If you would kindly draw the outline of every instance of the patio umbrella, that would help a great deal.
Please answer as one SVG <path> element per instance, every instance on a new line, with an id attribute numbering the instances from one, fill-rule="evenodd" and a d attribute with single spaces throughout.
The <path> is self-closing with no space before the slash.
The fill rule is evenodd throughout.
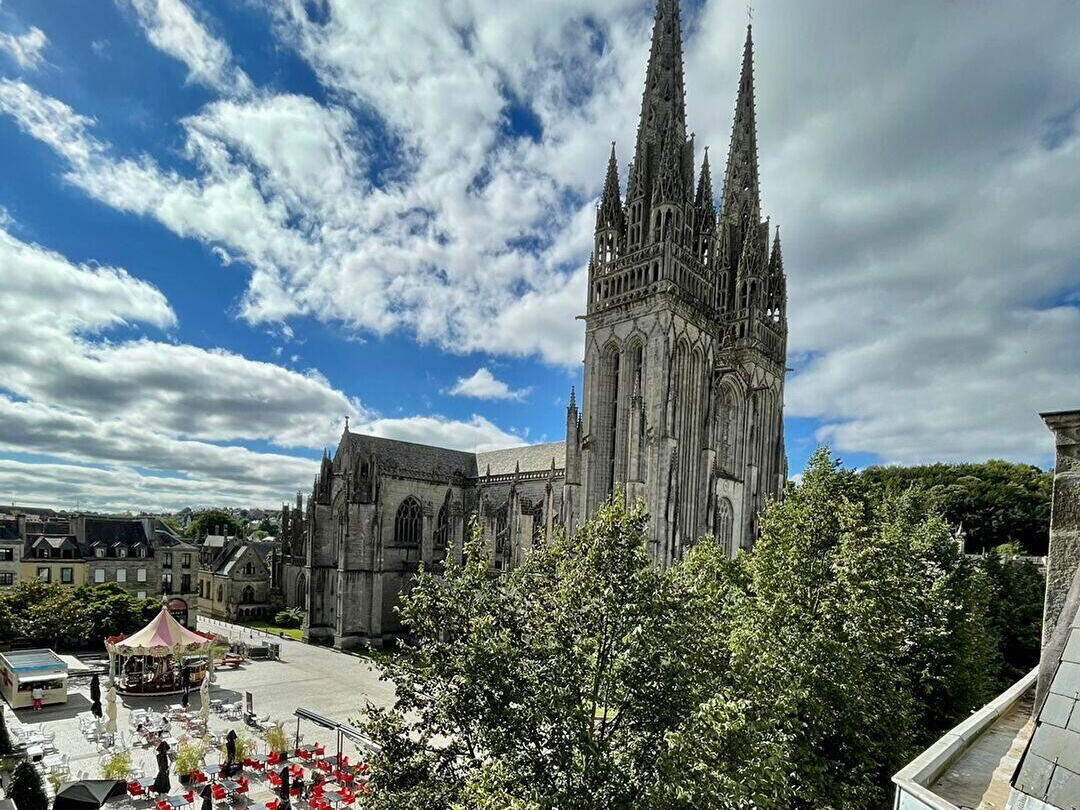
<path id="1" fill-rule="evenodd" d="M 115 688 L 110 686 L 106 695 L 106 705 L 105 709 L 107 718 L 105 729 L 108 733 L 115 734 L 117 730 L 117 716 L 116 693 Z"/>
<path id="2" fill-rule="evenodd" d="M 212 810 L 213 793 L 212 790 L 211 785 L 208 781 L 201 790 L 200 795 L 202 799 L 201 810 Z"/>
<path id="3" fill-rule="evenodd" d="M 152 787 L 152 791 L 159 795 L 167 794 L 171 789 L 171 782 L 169 772 L 169 764 L 167 755 L 168 747 L 166 743 L 163 742 L 159 745 L 156 757 L 158 771 Z"/>
<path id="4" fill-rule="evenodd" d="M 61 786 L 56 795 L 54 806 L 58 810 L 98 810 L 109 798 L 125 795 L 125 783 L 121 781 L 100 779 L 102 780 L 81 780 L 67 783 Z"/>
<path id="5" fill-rule="evenodd" d="M 285 765 L 281 770 L 279 774 L 281 780 L 281 784 L 279 790 L 279 794 L 281 801 L 279 806 L 279 810 L 287 810 L 290 806 L 290 773 L 289 766 Z"/>
<path id="6" fill-rule="evenodd" d="M 90 684 L 90 697 L 92 702 L 91 711 L 93 716 L 100 719 L 102 717 L 101 696 L 101 689 L 98 674 L 93 674 Z"/>

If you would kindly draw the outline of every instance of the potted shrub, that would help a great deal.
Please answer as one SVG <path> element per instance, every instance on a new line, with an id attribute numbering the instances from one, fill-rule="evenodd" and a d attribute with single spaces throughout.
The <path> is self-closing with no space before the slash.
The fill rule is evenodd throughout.
<path id="1" fill-rule="evenodd" d="M 208 746 L 203 740 L 185 739 L 180 742 L 177 749 L 175 768 L 177 774 L 182 785 L 188 786 L 191 780 L 191 774 L 201 768 Z"/>
<path id="2" fill-rule="evenodd" d="M 121 750 L 113 753 L 103 761 L 101 770 L 102 778 L 120 781 L 127 781 L 132 770 L 132 759 L 130 751 L 125 750 Z"/>
<path id="3" fill-rule="evenodd" d="M 289 740 L 281 724 L 275 724 L 264 732 L 264 739 L 270 751 L 277 753 L 287 760 L 289 752 Z"/>
<path id="4" fill-rule="evenodd" d="M 238 732 L 236 737 L 235 746 L 236 755 L 235 762 L 242 763 L 244 758 L 252 754 L 255 749 L 255 741 L 243 732 Z M 220 747 L 220 756 L 222 763 L 226 762 L 228 758 L 227 745 L 223 742 Z"/>

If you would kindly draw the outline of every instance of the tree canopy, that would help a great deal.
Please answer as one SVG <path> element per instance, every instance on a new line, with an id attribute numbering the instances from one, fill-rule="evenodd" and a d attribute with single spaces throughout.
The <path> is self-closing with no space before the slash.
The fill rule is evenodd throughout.
<path id="1" fill-rule="evenodd" d="M 57 648 L 82 648 L 88 643 L 97 646 L 107 636 L 135 632 L 161 607 L 154 599 L 140 599 L 113 583 L 73 589 L 57 583 L 46 583 L 32 577 L 0 592 L 0 618 L 9 617 L 6 624 L 0 625 L 8 634 L 8 640 L 17 639 L 27 643 Z"/>
<path id="2" fill-rule="evenodd" d="M 209 534 L 214 534 L 223 531 L 228 535 L 244 535 L 244 526 L 243 522 L 236 520 L 223 510 L 208 510 L 199 513 L 194 517 L 185 530 L 185 535 L 190 538 L 202 540 Z"/>
<path id="3" fill-rule="evenodd" d="M 376 806 L 390 808 L 514 808 L 525 809 L 679 808 L 885 808 L 891 797 L 890 776 L 933 738 L 993 695 L 1003 665 L 1002 621 L 989 610 L 995 580 L 983 562 L 961 554 L 952 527 L 914 492 L 867 496 L 866 482 L 819 451 L 799 483 L 766 510 L 755 549 L 733 560 L 708 536 L 666 571 L 653 566 L 646 551 L 647 518 L 641 507 L 614 497 L 570 539 L 562 534 L 528 554 L 522 565 L 504 577 L 492 576 L 477 532 L 460 560 L 449 559 L 442 577 L 420 571 L 399 608 L 412 643 L 382 666 L 396 687 L 396 704 L 385 710 L 368 705 L 358 722 L 383 748 L 371 764 Z M 1032 596 L 1006 576 L 997 585 Z"/>
<path id="4" fill-rule="evenodd" d="M 860 474 L 870 497 L 880 497 L 910 489 L 918 491 L 926 509 L 939 512 L 952 524 L 962 529 L 967 550 L 976 553 L 993 549 L 1003 544 L 1016 543 L 1025 554 L 1044 555 L 1047 551 L 1053 474 L 1030 465 L 992 460 L 977 464 L 939 464 L 907 467 L 893 466 L 871 466 Z"/>

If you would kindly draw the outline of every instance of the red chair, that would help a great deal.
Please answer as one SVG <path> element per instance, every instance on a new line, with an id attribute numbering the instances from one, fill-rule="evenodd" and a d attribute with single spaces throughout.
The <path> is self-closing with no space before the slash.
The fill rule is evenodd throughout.
<path id="1" fill-rule="evenodd" d="M 369 768 L 368 764 L 364 763 L 360 763 L 362 764 L 357 765 L 355 769 L 358 773 L 363 774 L 368 772 Z"/>
<path id="2" fill-rule="evenodd" d="M 167 801 L 163 800 L 158 800 L 156 803 L 156 810 L 172 810 L 171 805 Z"/>
<path id="3" fill-rule="evenodd" d="M 194 803 L 195 798 L 195 794 L 194 790 L 190 790 L 183 794 L 188 803 L 190 804 Z"/>
<path id="4" fill-rule="evenodd" d="M 217 801 L 226 801 L 228 797 L 226 790 L 220 784 L 214 783 L 211 788 L 213 799 Z"/>
<path id="5" fill-rule="evenodd" d="M 267 765 L 276 765 L 281 762 L 280 755 L 278 752 L 271 752 L 267 758 Z"/>
<path id="6" fill-rule="evenodd" d="M 265 803 L 265 807 L 269 810 L 278 810 L 280 803 L 280 799 L 276 799 Z"/>
<path id="7" fill-rule="evenodd" d="M 136 782 L 129 782 L 127 785 L 127 792 L 130 798 L 134 799 L 145 797 L 145 793 L 141 785 Z"/>
<path id="8" fill-rule="evenodd" d="M 235 792 L 241 794 L 249 792 L 250 788 L 250 783 L 248 779 L 242 776 L 237 779 L 237 787 Z"/>
<path id="9" fill-rule="evenodd" d="M 316 767 L 321 770 L 328 773 L 332 770 L 333 766 L 328 760 L 321 760 L 316 763 Z"/>
<path id="10" fill-rule="evenodd" d="M 317 756 L 325 756 L 325 747 L 320 744 L 317 741 L 314 745 L 314 754 Z"/>
<path id="11" fill-rule="evenodd" d="M 249 766 L 251 770 L 258 772 L 264 771 L 265 767 L 264 763 L 256 760 L 251 760 L 250 766 Z"/>
<path id="12" fill-rule="evenodd" d="M 272 771 L 268 771 L 267 774 L 268 781 L 275 787 L 281 785 L 281 778 L 276 772 Z"/>

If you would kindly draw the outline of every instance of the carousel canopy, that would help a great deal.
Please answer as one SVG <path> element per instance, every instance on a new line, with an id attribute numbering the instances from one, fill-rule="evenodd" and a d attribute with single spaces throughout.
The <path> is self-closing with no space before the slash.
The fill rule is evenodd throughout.
<path id="1" fill-rule="evenodd" d="M 107 649 L 110 653 L 131 656 L 141 655 L 159 657 L 189 653 L 206 653 L 210 650 L 211 638 L 183 627 L 169 612 L 164 606 L 157 616 L 146 626 L 132 635 L 125 637 L 116 637 L 105 640 Z"/>

